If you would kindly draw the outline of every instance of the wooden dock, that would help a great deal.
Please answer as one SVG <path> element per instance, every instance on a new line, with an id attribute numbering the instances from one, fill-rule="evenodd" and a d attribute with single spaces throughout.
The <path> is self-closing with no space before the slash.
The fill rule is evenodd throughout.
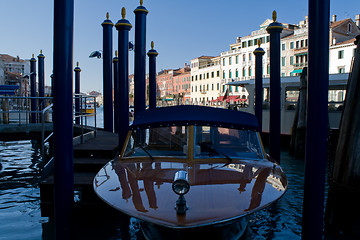
<path id="1" fill-rule="evenodd" d="M 75 206 L 84 206 L 95 205 L 100 206 L 105 204 L 96 196 L 93 190 L 93 179 L 96 174 L 106 163 L 115 158 L 118 153 L 118 134 L 98 130 L 95 138 L 90 139 L 84 143 L 74 146 L 74 182 Z M 43 217 L 52 217 L 54 214 L 54 199 L 53 195 L 54 177 L 55 176 L 51 175 L 40 183 L 41 214 Z"/>

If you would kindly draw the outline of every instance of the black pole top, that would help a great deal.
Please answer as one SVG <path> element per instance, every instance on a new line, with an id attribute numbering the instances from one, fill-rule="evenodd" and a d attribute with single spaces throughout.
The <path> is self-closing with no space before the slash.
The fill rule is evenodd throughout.
<path id="1" fill-rule="evenodd" d="M 270 24 L 269 25 L 266 29 L 266 31 L 270 34 L 272 32 L 280 32 L 284 29 L 283 28 L 282 24 L 276 21 L 277 17 L 276 11 L 274 9 L 273 14 L 272 19 L 273 17 L 273 22 Z"/>
<path id="2" fill-rule="evenodd" d="M 137 7 L 134 11 L 135 14 L 140 13 L 144 13 L 146 15 L 149 13 L 147 9 L 143 6 L 142 7 L 143 3 L 143 0 L 140 0 L 140 6 Z"/>
<path id="3" fill-rule="evenodd" d="M 36 57 L 41 58 L 45 58 L 45 57 L 42 52 L 42 50 L 40 50 L 40 54 Z"/>
<path id="4" fill-rule="evenodd" d="M 74 69 L 75 72 L 81 72 L 81 70 L 79 66 L 79 62 L 77 62 L 77 65 Z"/>
<path id="5" fill-rule="evenodd" d="M 34 56 L 34 54 L 32 54 L 32 58 L 29 60 L 32 62 L 36 62 L 36 60 Z"/>
<path id="6" fill-rule="evenodd" d="M 132 27 L 131 23 L 127 20 L 125 19 L 126 11 L 124 7 L 123 7 L 121 11 L 122 19 L 121 19 L 117 22 L 115 26 L 117 30 L 130 30 Z"/>
<path id="7" fill-rule="evenodd" d="M 101 24 L 104 28 L 104 26 L 109 25 L 112 27 L 114 26 L 114 25 L 110 19 L 109 21 L 109 13 L 108 14 L 107 12 L 106 17 L 108 19 L 104 20 L 105 21 Z"/>
<path id="8" fill-rule="evenodd" d="M 116 49 L 115 53 L 115 57 L 113 58 L 113 62 L 118 62 L 118 52 Z"/>
<path id="9" fill-rule="evenodd" d="M 150 56 L 155 56 L 155 58 L 158 54 L 158 53 L 154 48 L 153 50 L 154 46 L 154 42 L 152 40 L 151 45 L 151 50 L 149 50 L 147 54 L 150 58 Z"/>

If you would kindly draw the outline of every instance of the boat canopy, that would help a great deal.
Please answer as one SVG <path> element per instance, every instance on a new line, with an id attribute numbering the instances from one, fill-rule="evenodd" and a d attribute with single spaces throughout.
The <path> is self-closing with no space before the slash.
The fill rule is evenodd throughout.
<path id="1" fill-rule="evenodd" d="M 255 116 L 249 113 L 238 111 L 219 108 L 201 106 L 185 105 L 166 107 L 146 110 L 138 114 L 138 116 L 134 119 L 133 124 L 129 127 L 132 129 L 153 127 L 197 125 L 210 126 L 224 127 L 238 129 L 258 130 L 258 122 Z"/>

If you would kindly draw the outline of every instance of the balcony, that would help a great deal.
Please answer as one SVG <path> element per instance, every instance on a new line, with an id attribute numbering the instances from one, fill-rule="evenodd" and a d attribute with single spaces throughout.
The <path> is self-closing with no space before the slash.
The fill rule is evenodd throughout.
<path id="1" fill-rule="evenodd" d="M 306 62 L 302 62 L 304 63 L 297 63 L 293 64 L 294 68 L 303 68 L 308 66 L 308 63 Z"/>
<path id="2" fill-rule="evenodd" d="M 298 47 L 300 48 L 295 48 L 294 51 L 294 55 L 303 55 L 307 54 L 308 51 L 308 47 Z"/>

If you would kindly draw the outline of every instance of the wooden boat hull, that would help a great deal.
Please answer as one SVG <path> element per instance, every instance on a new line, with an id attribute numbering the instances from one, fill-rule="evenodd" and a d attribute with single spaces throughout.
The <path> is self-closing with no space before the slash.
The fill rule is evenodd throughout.
<path id="1" fill-rule="evenodd" d="M 181 229 L 183 230 L 169 228 L 162 226 L 143 221 L 140 222 L 141 229 L 144 236 L 147 240 L 161 240 L 170 239 L 174 240 L 191 239 L 208 239 L 206 240 L 216 239 L 237 240 L 243 235 L 246 229 L 248 221 L 246 216 L 229 222 L 194 228 L 186 229 Z"/>
<path id="2" fill-rule="evenodd" d="M 190 163 L 186 161 L 154 162 L 145 160 L 133 162 L 115 159 L 104 166 L 94 178 L 94 189 L 100 198 L 111 206 L 126 214 L 147 222 L 176 229 L 194 228 L 223 223 L 243 217 L 267 206 L 281 197 L 287 188 L 287 179 L 280 166 L 265 159 L 256 161 L 248 160 L 234 160 L 231 164 L 221 163 Z M 185 196 L 189 208 L 184 215 L 178 215 L 174 209 L 178 196 L 171 190 L 174 174 L 184 168 L 188 169 L 191 189 Z"/>

